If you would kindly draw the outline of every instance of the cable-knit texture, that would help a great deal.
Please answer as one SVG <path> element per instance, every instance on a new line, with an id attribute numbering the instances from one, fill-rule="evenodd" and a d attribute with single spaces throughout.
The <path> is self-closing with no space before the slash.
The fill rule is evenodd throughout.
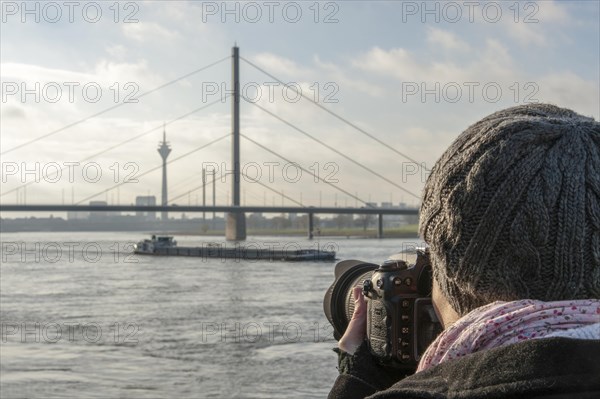
<path id="1" fill-rule="evenodd" d="M 458 137 L 435 165 L 426 183 L 420 215 L 420 234 L 430 246 L 434 275 L 451 306 L 462 316 L 476 308 L 497 300 L 539 299 L 543 301 L 600 298 L 600 123 L 569 110 L 546 104 L 533 104 L 510 108 L 494 113 L 471 126 Z"/>

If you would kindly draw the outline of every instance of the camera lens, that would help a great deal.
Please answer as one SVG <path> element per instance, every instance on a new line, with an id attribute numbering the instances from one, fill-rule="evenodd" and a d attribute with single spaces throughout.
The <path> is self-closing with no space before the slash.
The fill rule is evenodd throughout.
<path id="1" fill-rule="evenodd" d="M 354 300 L 352 294 L 353 288 L 357 286 L 362 287 L 364 280 L 371 278 L 373 271 L 379 267 L 378 265 L 355 260 L 347 260 L 338 263 L 335 267 L 335 279 L 333 283 L 326 292 L 323 305 L 325 314 L 328 320 L 334 328 L 334 335 L 335 339 L 339 340 L 345 331 L 352 317 L 354 310 Z"/>

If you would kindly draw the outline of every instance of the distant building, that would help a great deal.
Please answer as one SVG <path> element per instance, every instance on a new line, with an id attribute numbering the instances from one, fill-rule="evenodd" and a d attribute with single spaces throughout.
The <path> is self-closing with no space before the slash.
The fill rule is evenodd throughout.
<path id="1" fill-rule="evenodd" d="M 76 211 L 68 211 L 67 214 L 67 219 L 70 220 L 84 220 L 89 218 L 89 214 L 88 212 Z"/>
<path id="2" fill-rule="evenodd" d="M 89 214 L 89 219 L 92 220 L 100 220 L 104 219 L 108 216 L 108 212 L 91 211 Z M 107 202 L 105 201 L 90 201 L 89 204 L 91 206 L 107 206 Z"/>
<path id="3" fill-rule="evenodd" d="M 135 206 L 156 206 L 156 196 L 137 196 L 135 200 Z M 152 212 L 136 211 L 136 217 L 141 220 L 150 221 L 156 221 L 156 212 Z"/>
<path id="4" fill-rule="evenodd" d="M 267 227 L 269 223 L 269 220 L 268 220 L 264 217 L 262 213 L 252 213 L 247 216 L 247 227 L 255 229 L 262 229 Z"/>
<path id="5" fill-rule="evenodd" d="M 394 206 L 392 202 L 381 202 L 381 208 L 394 208 Z"/>
<path id="6" fill-rule="evenodd" d="M 92 221 L 104 220 L 115 217 L 121 216 L 121 212 L 115 212 L 91 211 L 89 214 L 89 220 Z M 108 205 L 106 201 L 90 201 L 89 204 L 91 206 L 106 206 Z"/>

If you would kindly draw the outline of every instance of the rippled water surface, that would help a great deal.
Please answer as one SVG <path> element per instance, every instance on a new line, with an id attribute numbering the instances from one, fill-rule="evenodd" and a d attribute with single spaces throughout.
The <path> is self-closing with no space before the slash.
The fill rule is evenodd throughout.
<path id="1" fill-rule="evenodd" d="M 0 317 L 2 324 L 0 389 L 2 398 L 233 398 L 321 398 L 326 396 L 337 374 L 335 354 L 330 350 L 336 344 L 322 309 L 323 294 L 332 281 L 334 262 L 304 262 L 294 263 L 173 257 L 132 256 L 130 244 L 144 237 L 134 233 L 21 233 L 2 235 Z M 320 246 L 335 246 L 340 259 L 354 258 L 378 262 L 412 244 L 396 240 L 320 239 Z M 250 237 L 247 242 L 260 246 L 280 246 L 293 241 L 306 248 L 315 248 L 317 243 L 294 238 Z M 199 245 L 208 238 L 176 237 L 180 245 Z"/>

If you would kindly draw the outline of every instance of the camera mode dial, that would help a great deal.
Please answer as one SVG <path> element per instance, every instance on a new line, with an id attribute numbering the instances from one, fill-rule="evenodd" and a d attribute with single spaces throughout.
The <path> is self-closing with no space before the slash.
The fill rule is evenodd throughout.
<path id="1" fill-rule="evenodd" d="M 408 265 L 406 262 L 402 260 L 388 259 L 381 264 L 379 268 L 380 271 L 398 271 L 408 269 Z"/>

